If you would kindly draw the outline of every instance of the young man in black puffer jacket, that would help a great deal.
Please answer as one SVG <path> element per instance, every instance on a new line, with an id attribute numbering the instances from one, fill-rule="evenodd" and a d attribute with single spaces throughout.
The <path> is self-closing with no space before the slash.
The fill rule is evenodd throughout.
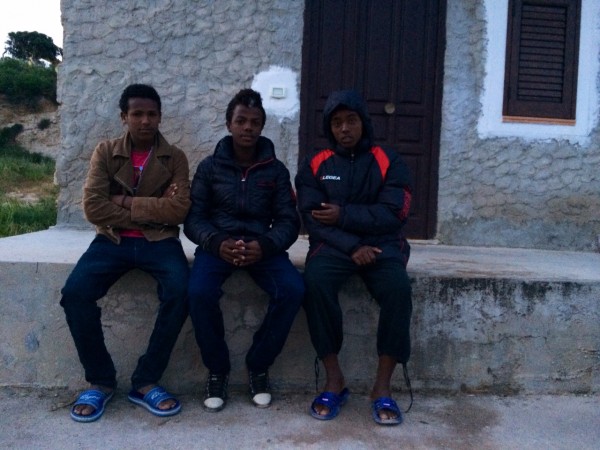
<path id="1" fill-rule="evenodd" d="M 261 135 L 266 117 L 259 92 L 244 88 L 230 101 L 226 114 L 226 124 L 231 135 L 225 137 L 218 143 L 214 153 L 200 163 L 192 182 L 191 195 L 192 206 L 184 225 L 184 232 L 189 239 L 198 245 L 190 277 L 189 289 L 190 313 L 203 362 L 209 371 L 204 401 L 205 409 L 212 412 L 219 411 L 225 406 L 230 365 L 229 352 L 225 339 L 223 317 L 219 304 L 222 283 L 237 269 L 244 268 L 258 285 L 269 294 L 270 300 L 263 323 L 256 332 L 246 358 L 252 402 L 259 407 L 268 407 L 271 402 L 268 370 L 282 349 L 294 319 L 302 303 L 304 288 L 302 277 L 290 261 L 286 250 L 297 240 L 300 222 L 289 173 L 283 163 L 276 158 L 273 143 Z"/>

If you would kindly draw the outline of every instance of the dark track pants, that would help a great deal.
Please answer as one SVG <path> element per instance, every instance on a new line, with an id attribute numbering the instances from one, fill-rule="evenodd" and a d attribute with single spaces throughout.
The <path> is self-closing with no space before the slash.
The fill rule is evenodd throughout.
<path id="1" fill-rule="evenodd" d="M 377 261 L 375 264 L 361 267 L 349 260 L 333 257 L 316 255 L 307 260 L 304 276 L 307 291 L 304 304 L 312 343 L 320 359 L 329 354 L 338 354 L 341 348 L 343 339 L 343 325 L 342 310 L 339 303 L 338 292 L 342 284 L 353 274 L 359 274 L 366 285 L 369 292 L 381 308 L 377 331 L 377 354 L 394 357 L 399 363 L 406 363 L 410 356 L 410 322 L 412 311 L 411 286 L 404 264 L 398 260 L 386 259 Z"/>

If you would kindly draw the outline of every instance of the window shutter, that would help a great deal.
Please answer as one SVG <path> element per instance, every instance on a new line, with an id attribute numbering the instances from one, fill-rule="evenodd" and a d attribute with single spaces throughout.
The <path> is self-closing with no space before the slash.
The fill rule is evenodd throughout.
<path id="1" fill-rule="evenodd" d="M 576 108 L 577 76 L 579 41 L 580 0 L 510 0 L 509 7 L 503 114 L 505 118 L 510 117 L 553 119 L 574 121 Z"/>

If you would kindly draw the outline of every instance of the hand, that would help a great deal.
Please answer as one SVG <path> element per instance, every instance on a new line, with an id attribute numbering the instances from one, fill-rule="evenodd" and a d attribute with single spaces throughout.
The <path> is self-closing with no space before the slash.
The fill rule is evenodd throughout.
<path id="1" fill-rule="evenodd" d="M 240 247 L 244 247 L 240 252 L 240 257 L 237 265 L 241 267 L 247 266 L 256 263 L 262 259 L 262 249 L 257 240 L 247 242 L 239 241 L 237 242 L 240 243 Z"/>
<path id="2" fill-rule="evenodd" d="M 127 209 L 131 209 L 132 202 L 133 198 L 129 196 L 125 195 L 112 195 L 110 198 L 111 201 L 121 207 Z"/>
<path id="3" fill-rule="evenodd" d="M 337 205 L 329 203 L 321 203 L 321 209 L 313 210 L 311 212 L 312 217 L 316 220 L 326 225 L 336 225 L 339 218 L 340 212 L 340 207 Z"/>
<path id="4" fill-rule="evenodd" d="M 177 184 L 174 183 L 174 184 L 169 185 L 168 187 L 165 191 L 162 196 L 162 198 L 171 198 L 175 196 L 177 192 L 178 188 Z"/>
<path id="5" fill-rule="evenodd" d="M 262 259 L 262 250 L 258 241 L 245 242 L 242 240 L 234 240 L 230 238 L 221 243 L 219 251 L 220 257 L 228 263 L 241 267 L 247 266 L 257 262 Z"/>
<path id="6" fill-rule="evenodd" d="M 351 258 L 356 265 L 362 266 L 372 264 L 376 262 L 376 255 L 382 253 L 382 250 L 376 247 L 365 245 L 358 248 L 351 256 Z"/>
<path id="7" fill-rule="evenodd" d="M 221 242 L 219 249 L 219 254 L 220 258 L 227 262 L 231 264 L 237 265 L 235 262 L 239 252 L 238 247 L 234 239 L 229 238 Z"/>

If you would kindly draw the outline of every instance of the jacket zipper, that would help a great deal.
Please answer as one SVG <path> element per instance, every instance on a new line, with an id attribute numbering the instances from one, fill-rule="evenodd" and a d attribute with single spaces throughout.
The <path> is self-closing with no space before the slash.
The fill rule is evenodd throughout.
<path id="1" fill-rule="evenodd" d="M 263 161 L 257 163 L 249 167 L 242 171 L 242 175 L 241 179 L 242 185 L 242 193 L 239 206 L 241 212 L 245 204 L 246 186 L 246 181 L 248 177 L 249 171 L 261 165 L 267 164 L 273 161 L 273 158 Z"/>

